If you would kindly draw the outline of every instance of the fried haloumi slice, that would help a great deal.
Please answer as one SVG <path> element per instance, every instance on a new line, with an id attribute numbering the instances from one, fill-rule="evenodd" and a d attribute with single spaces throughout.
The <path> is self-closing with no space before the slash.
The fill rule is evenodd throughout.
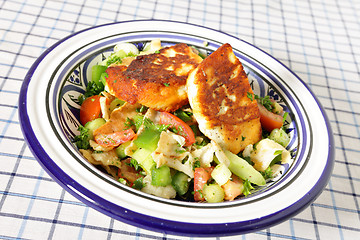
<path id="1" fill-rule="evenodd" d="M 116 97 L 132 104 L 138 103 L 159 111 L 174 111 L 188 103 L 188 99 L 186 89 L 186 82 L 189 72 L 196 68 L 198 64 L 202 61 L 202 58 L 193 52 L 192 48 L 183 43 L 172 46 L 163 48 L 157 53 L 137 56 L 136 59 L 131 62 L 129 66 L 112 66 L 107 69 L 108 77 L 106 81 L 108 91 Z"/>
<path id="2" fill-rule="evenodd" d="M 196 69 L 192 71 L 187 80 L 187 85 L 189 102 L 202 133 L 217 143 L 223 148 L 228 150 L 236 154 L 245 148 L 248 144 L 252 144 L 258 142 L 262 136 L 259 111 L 256 100 L 252 100 L 247 97 L 248 93 L 253 93 L 246 74 L 243 69 L 242 65 L 233 52 L 230 44 L 224 44 L 200 63 Z"/>

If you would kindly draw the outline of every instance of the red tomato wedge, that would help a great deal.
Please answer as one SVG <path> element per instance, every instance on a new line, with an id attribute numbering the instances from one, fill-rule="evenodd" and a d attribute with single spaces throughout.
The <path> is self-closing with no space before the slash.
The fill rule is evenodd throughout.
<path id="1" fill-rule="evenodd" d="M 131 129 L 127 129 L 127 130 L 116 132 L 108 134 L 99 134 L 94 136 L 94 140 L 101 146 L 106 147 L 116 147 L 123 143 L 131 140 L 136 136 L 135 132 Z"/>
<path id="2" fill-rule="evenodd" d="M 100 98 L 102 96 L 96 95 L 95 95 L 85 99 L 81 106 L 80 111 L 80 121 L 83 126 L 88 122 L 100 117 L 101 117 L 101 113 Z"/>
<path id="3" fill-rule="evenodd" d="M 277 128 L 281 128 L 283 124 L 283 118 L 281 115 L 275 114 L 267 110 L 262 104 L 258 103 L 258 105 L 260 113 L 260 120 L 262 127 L 266 130 L 270 132 L 274 129 Z"/>
<path id="4" fill-rule="evenodd" d="M 202 191 L 204 186 L 208 181 L 211 177 L 211 173 L 213 169 L 213 167 L 206 168 L 198 167 L 200 168 L 195 168 L 194 175 L 194 200 L 197 201 L 204 201 L 205 199 L 201 191 Z"/>
<path id="5" fill-rule="evenodd" d="M 172 114 L 167 112 L 161 112 L 160 114 L 160 118 L 159 123 L 161 124 L 170 125 L 177 130 L 179 135 L 183 136 L 185 139 L 185 146 L 189 146 L 195 143 L 195 135 L 190 126 L 185 123 L 184 121 Z"/>

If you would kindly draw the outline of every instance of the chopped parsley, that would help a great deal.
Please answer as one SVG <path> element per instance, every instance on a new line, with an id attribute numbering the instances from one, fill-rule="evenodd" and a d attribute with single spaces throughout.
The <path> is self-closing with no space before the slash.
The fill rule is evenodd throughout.
<path id="1" fill-rule="evenodd" d="M 193 112 L 192 114 L 192 112 L 184 111 L 180 109 L 179 109 L 175 111 L 174 114 L 176 116 L 185 122 L 191 121 L 192 119 Z"/>
<path id="2" fill-rule="evenodd" d="M 193 166 L 193 170 L 195 170 L 195 168 L 199 168 L 201 165 L 200 161 L 199 160 L 195 160 L 197 161 L 194 161 Z"/>
<path id="3" fill-rule="evenodd" d="M 145 113 L 148 109 L 149 108 L 143 105 L 141 107 L 136 109 L 136 112 L 141 113 Z"/>
<path id="4" fill-rule="evenodd" d="M 136 189 L 141 190 L 145 185 L 143 182 L 143 177 L 139 177 L 141 178 L 137 178 L 134 182 L 132 187 Z"/>
<path id="5" fill-rule="evenodd" d="M 243 193 L 246 197 L 248 195 L 250 194 L 252 193 L 250 191 L 254 189 L 254 188 L 251 183 L 247 178 L 243 183 L 244 188 Z"/>
<path id="6" fill-rule="evenodd" d="M 127 129 L 132 128 L 130 127 L 135 126 L 135 124 L 133 120 L 128 117 L 127 116 L 126 122 L 125 120 L 124 124 L 126 128 Z"/>
<path id="7" fill-rule="evenodd" d="M 127 164 L 135 169 L 135 171 L 138 171 L 142 169 L 140 165 L 139 164 L 135 159 L 131 158 L 130 163 Z"/>
<path id="8" fill-rule="evenodd" d="M 261 97 L 255 94 L 253 94 L 249 92 L 247 92 L 247 96 L 252 102 L 255 99 L 259 103 L 265 107 L 268 111 L 272 112 L 274 108 L 274 103 L 271 101 L 270 96 Z"/>
<path id="9" fill-rule="evenodd" d="M 97 82 L 91 81 L 89 81 L 84 94 L 79 95 L 78 100 L 79 104 L 82 105 L 83 101 L 87 98 L 95 95 L 99 95 L 103 90 L 104 92 L 104 84 L 100 81 L 96 83 Z"/>
<path id="10" fill-rule="evenodd" d="M 260 171 L 260 172 L 263 176 L 266 180 L 267 179 L 273 178 L 273 173 L 271 167 L 269 166 L 268 168 L 263 171 Z"/>
<path id="11" fill-rule="evenodd" d="M 80 126 L 79 125 L 78 130 L 80 133 L 79 135 L 75 136 L 73 141 L 79 149 L 89 149 L 90 147 L 89 140 L 90 136 L 89 131 L 88 129 L 82 126 Z"/>

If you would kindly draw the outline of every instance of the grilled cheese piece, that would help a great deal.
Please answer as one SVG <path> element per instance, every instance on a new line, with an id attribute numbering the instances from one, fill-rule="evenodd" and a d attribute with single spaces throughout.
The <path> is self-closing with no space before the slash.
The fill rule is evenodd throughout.
<path id="1" fill-rule="evenodd" d="M 262 136 L 259 111 L 256 100 L 252 100 L 247 97 L 248 93 L 253 93 L 246 74 L 243 69 L 242 65 L 233 52 L 230 44 L 224 44 L 200 63 L 195 70 L 191 72 L 187 80 L 187 85 L 189 102 L 193 110 L 194 115 L 199 125 L 201 132 L 209 138 L 217 143 L 224 149 L 226 149 L 236 154 L 243 150 L 248 145 L 258 142 Z"/>
<path id="2" fill-rule="evenodd" d="M 128 66 L 112 66 L 107 69 L 108 77 L 106 81 L 108 92 L 121 99 L 132 104 L 138 103 L 159 111 L 174 111 L 188 103 L 188 99 L 186 89 L 186 82 L 189 72 L 196 68 L 198 64 L 202 61 L 202 58 L 193 52 L 192 48 L 183 43 L 164 48 L 157 53 L 137 56 Z"/>

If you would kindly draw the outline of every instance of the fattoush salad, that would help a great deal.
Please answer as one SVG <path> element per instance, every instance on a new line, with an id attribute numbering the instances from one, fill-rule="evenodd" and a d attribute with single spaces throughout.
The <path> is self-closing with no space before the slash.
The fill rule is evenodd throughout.
<path id="1" fill-rule="evenodd" d="M 122 184 L 159 197 L 198 202 L 217 202 L 228 201 L 247 196 L 278 175 L 280 171 L 279 164 L 291 162 L 291 154 L 286 148 L 290 140 L 288 132 L 283 125 L 287 114 L 279 104 L 268 96 L 259 98 L 252 90 L 242 65 L 229 44 L 224 44 L 215 51 L 208 55 L 198 48 L 182 43 L 164 47 L 158 38 L 141 46 L 130 43 L 119 43 L 114 47 L 114 51 L 99 64 L 92 67 L 92 78 L 87 85 L 85 93 L 79 96 L 80 110 L 80 122 L 79 133 L 73 140 L 82 155 L 92 164 L 97 166 Z"/>

